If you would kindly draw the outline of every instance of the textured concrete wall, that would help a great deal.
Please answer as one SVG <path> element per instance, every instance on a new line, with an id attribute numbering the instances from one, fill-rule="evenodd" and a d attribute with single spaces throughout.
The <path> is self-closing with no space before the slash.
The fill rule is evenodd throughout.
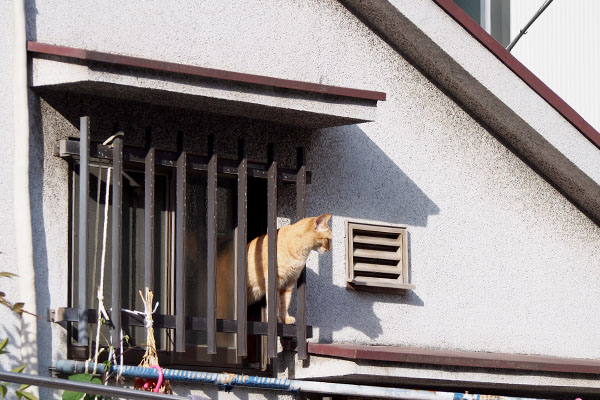
<path id="1" fill-rule="evenodd" d="M 0 271 L 17 273 L 15 246 L 13 211 L 13 152 L 14 144 L 12 86 L 13 64 L 12 52 L 14 47 L 13 4 L 9 1 L 0 3 L 0 55 L 0 94 L 0 147 L 4 153 L 2 165 L 0 169 L 0 231 Z M 0 365 L 2 369 L 14 368 L 18 365 L 20 356 L 19 350 L 20 338 L 20 320 L 3 305 L 0 309 L 0 339 L 9 338 L 8 353 L 0 356 Z M 6 293 L 7 299 L 14 302 L 23 300 L 19 293 L 17 278 L 0 278 L 0 290 Z"/>
<path id="2" fill-rule="evenodd" d="M 293 136 L 281 136 L 292 149 L 298 142 L 308 145 L 308 165 L 314 176 L 308 197 L 309 213 L 333 212 L 334 251 L 320 257 L 310 257 L 308 276 L 308 317 L 318 341 L 406 345 L 450 349 L 600 358 L 596 340 L 600 317 L 592 312 L 599 296 L 600 230 L 560 194 L 397 53 L 339 4 L 331 0 L 295 1 L 274 0 L 257 3 L 241 2 L 166 3 L 157 1 L 109 2 L 85 2 L 76 7 L 61 1 L 30 2 L 30 38 L 43 42 L 305 81 L 385 91 L 389 100 L 379 103 L 376 122 L 318 131 L 310 135 L 292 130 Z M 346 219 L 384 222 L 408 226 L 411 281 L 418 287 L 404 296 L 352 292 L 345 289 L 344 223 Z M 58 172 L 45 172 L 43 198 L 60 200 L 44 204 L 47 271 L 63 271 L 63 275 L 42 288 L 54 305 L 63 305 L 66 266 L 64 212 L 65 176 L 59 166 Z M 430 10 L 441 26 L 449 27 L 444 15 L 428 9 L 428 3 L 396 2 L 417 20 Z M 63 108 L 64 102 L 48 100 L 48 112 L 42 102 L 44 121 L 55 115 L 70 122 L 79 110 Z M 518 101 L 531 95 L 525 86 L 510 87 Z M 498 66 L 496 59 L 478 67 L 492 75 Z M 544 129 L 548 110 L 542 106 L 537 126 Z M 53 168 L 50 156 L 46 151 L 45 168 Z M 432 30 L 432 21 L 423 19 L 423 25 Z M 594 152 L 588 166 L 599 161 Z M 61 348 L 55 344 L 52 351 L 60 354 Z"/>

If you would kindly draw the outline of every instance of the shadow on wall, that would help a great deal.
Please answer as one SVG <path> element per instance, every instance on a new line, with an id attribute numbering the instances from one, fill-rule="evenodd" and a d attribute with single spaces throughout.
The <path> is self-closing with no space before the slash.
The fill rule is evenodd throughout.
<path id="1" fill-rule="evenodd" d="M 312 138 L 309 164 L 313 172 L 313 182 L 309 189 L 309 206 L 313 215 L 326 211 L 345 219 L 370 220 L 412 226 L 426 226 L 428 217 L 439 213 L 439 208 L 401 169 L 398 165 L 356 125 L 346 127 L 319 131 Z M 345 249 L 334 249 L 334 254 L 326 253 L 319 256 L 318 273 L 308 268 L 307 277 L 309 290 L 308 307 L 311 323 L 319 329 L 318 340 L 323 343 L 332 342 L 334 333 L 348 327 L 360 332 L 375 341 L 384 332 L 381 318 L 375 312 L 375 306 L 380 303 L 425 306 L 423 301 L 413 290 L 392 294 L 357 292 L 346 288 Z M 411 274 L 411 237 L 409 231 L 409 278 Z M 339 241 L 336 246 L 344 246 Z M 386 315 L 384 309 L 380 315 Z"/>
<path id="2" fill-rule="evenodd" d="M 4 349 L 6 353 L 1 355 L 0 362 L 0 367 L 5 370 L 15 368 L 23 364 L 21 357 L 19 345 L 22 339 L 16 335 L 19 331 L 12 331 L 10 328 L 6 329 L 7 326 L 16 325 L 20 328 L 20 318 L 16 316 L 16 312 L 14 315 L 6 315 L 12 312 L 7 307 L 1 306 L 2 308 L 3 324 L 0 324 L 0 341 L 8 339 L 8 343 Z M 8 301 L 15 301 L 9 298 Z M 27 373 L 29 371 L 23 371 Z"/>
<path id="3" fill-rule="evenodd" d="M 413 291 L 406 291 L 405 293 L 391 294 L 364 292 L 358 292 L 343 286 L 338 286 L 334 282 L 331 253 L 326 253 L 319 256 L 319 274 L 307 268 L 307 284 L 309 289 L 308 308 L 308 314 L 312 325 L 318 328 L 318 342 L 323 343 L 333 343 L 333 334 L 347 327 L 360 332 L 371 339 L 375 339 L 383 333 L 383 328 L 380 317 L 375 312 L 374 307 L 376 303 L 403 304 L 414 306 L 424 306 L 422 299 Z M 345 278 L 345 271 L 335 271 L 343 273 Z"/>
<path id="4" fill-rule="evenodd" d="M 49 284 L 50 280 L 48 251 L 46 234 L 47 230 L 46 221 L 44 214 L 44 182 L 48 179 L 44 165 L 44 155 L 47 151 L 51 151 L 44 139 L 42 124 L 42 115 L 40 97 L 29 88 L 30 135 L 29 162 L 29 177 L 30 207 L 32 223 L 33 254 L 35 271 L 36 306 L 38 315 L 45 315 L 51 303 Z M 37 343 L 38 373 L 43 376 L 48 376 L 52 361 L 52 329 L 50 323 L 42 319 L 38 319 L 37 332 Z M 37 35 L 36 23 L 38 14 L 35 0 L 25 0 L 26 16 L 27 40 L 37 40 Z M 40 398 L 49 398 L 53 395 L 51 389 L 40 387 Z M 31 67 L 28 73 L 28 80 L 32 79 Z"/>
<path id="5" fill-rule="evenodd" d="M 320 130 L 313 135 L 311 147 L 308 153 L 308 166 L 313 172 L 313 181 L 309 188 L 309 207 L 317 212 L 326 211 L 338 216 L 416 226 L 426 226 L 428 216 L 438 214 L 440 210 L 434 202 L 401 170 L 399 165 L 388 157 L 356 124 L 347 127 Z"/>

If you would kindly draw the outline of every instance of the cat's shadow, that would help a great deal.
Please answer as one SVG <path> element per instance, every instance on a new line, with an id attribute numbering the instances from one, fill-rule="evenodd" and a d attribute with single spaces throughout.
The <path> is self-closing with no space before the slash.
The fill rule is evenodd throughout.
<path id="1" fill-rule="evenodd" d="M 440 209 L 430 197 L 402 169 L 409 155 L 401 145 L 381 148 L 382 142 L 373 141 L 378 137 L 373 131 L 369 136 L 358 124 L 344 127 L 323 129 L 311 136 L 307 165 L 312 171 L 312 183 L 307 189 L 307 211 L 310 216 L 326 212 L 334 215 L 332 230 L 334 234 L 333 251 L 319 255 L 317 260 L 314 253 L 307 262 L 307 322 L 314 327 L 315 339 L 322 343 L 341 342 L 351 342 L 375 345 L 390 339 L 394 326 L 409 322 L 398 319 L 398 311 L 408 306 L 423 307 L 424 302 L 415 291 L 410 290 L 387 294 L 359 291 L 346 287 L 346 258 L 344 246 L 338 239 L 343 235 L 338 224 L 347 221 L 402 225 L 408 227 L 408 279 L 412 283 L 411 230 L 415 227 L 426 227 L 430 216 L 440 214 Z M 407 132 L 400 128 L 394 137 L 401 143 Z"/>
<path id="2" fill-rule="evenodd" d="M 307 279 L 308 293 L 311 298 L 307 299 L 307 322 L 313 326 L 314 338 L 321 343 L 330 343 L 334 341 L 334 334 L 348 328 L 357 331 L 366 336 L 376 344 L 378 337 L 384 333 L 381 317 L 375 313 L 375 305 L 379 303 L 404 304 L 416 306 L 425 306 L 422 300 L 414 291 L 408 291 L 391 294 L 356 291 L 345 287 L 345 273 L 341 279 L 334 279 L 334 273 L 339 276 L 337 269 L 332 268 L 332 258 L 331 253 L 320 254 L 318 261 L 318 273 L 307 267 Z M 345 341 L 356 335 L 347 331 L 343 335 Z M 293 304 L 291 309 L 295 311 L 295 304 Z"/>

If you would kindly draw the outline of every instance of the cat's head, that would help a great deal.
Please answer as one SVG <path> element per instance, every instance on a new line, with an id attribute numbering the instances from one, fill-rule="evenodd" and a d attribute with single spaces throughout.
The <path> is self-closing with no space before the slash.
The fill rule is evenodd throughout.
<path id="1" fill-rule="evenodd" d="M 332 233 L 329 227 L 328 222 L 331 218 L 331 214 L 324 214 L 317 217 L 312 218 L 311 225 L 312 223 L 312 233 L 313 237 L 314 249 L 320 253 L 323 253 L 327 251 L 331 250 L 331 245 Z"/>

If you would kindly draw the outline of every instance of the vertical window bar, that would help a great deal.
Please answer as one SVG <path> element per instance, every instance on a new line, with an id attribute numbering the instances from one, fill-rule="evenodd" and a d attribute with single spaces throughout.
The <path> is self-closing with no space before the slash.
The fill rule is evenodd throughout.
<path id="1" fill-rule="evenodd" d="M 152 145 L 152 135 L 151 128 L 147 127 L 145 133 L 146 154 L 145 161 L 145 205 L 144 228 L 144 277 L 145 286 L 154 291 L 154 245 L 155 227 L 154 218 L 155 196 L 155 149 Z"/>
<path id="2" fill-rule="evenodd" d="M 268 188 L 267 192 L 268 204 L 268 219 L 267 223 L 268 245 L 268 288 L 267 292 L 268 318 L 268 326 L 267 353 L 269 358 L 273 358 L 277 356 L 277 304 L 278 290 L 277 267 L 277 168 L 277 164 L 274 158 L 274 148 L 273 144 L 268 144 L 268 160 L 269 164 L 268 177 Z"/>
<path id="3" fill-rule="evenodd" d="M 111 321 L 113 325 L 113 329 L 111 332 L 111 344 L 116 349 L 121 347 L 120 341 L 121 327 L 121 293 L 122 271 L 122 242 L 121 238 L 122 230 L 122 166 L 123 154 L 122 141 L 121 137 L 117 137 L 113 143 L 113 172 L 112 197 L 112 234 L 111 238 L 112 244 L 112 283 L 111 292 L 112 298 L 111 305 L 112 309 L 111 314 Z"/>
<path id="4" fill-rule="evenodd" d="M 246 261 L 247 257 L 247 171 L 247 147 L 245 139 L 239 139 L 238 144 L 238 156 L 239 160 L 238 173 L 238 178 L 237 231 L 237 264 L 236 269 L 237 291 L 237 357 L 243 357 L 247 356 L 247 290 L 246 275 L 247 265 Z"/>
<path id="5" fill-rule="evenodd" d="M 80 147 L 79 145 L 80 157 L 79 204 L 78 217 L 79 215 L 78 272 L 78 344 L 88 346 L 88 341 L 87 295 L 87 257 L 88 227 L 88 206 L 89 184 L 89 117 L 85 116 L 80 118 Z"/>
<path id="6" fill-rule="evenodd" d="M 187 166 L 186 153 L 183 149 L 183 132 L 177 131 L 177 148 L 178 156 L 176 168 L 176 267 L 175 276 L 176 317 L 175 348 L 177 352 L 185 352 L 185 324 L 186 320 L 185 297 L 186 289 L 185 284 L 186 270 L 185 265 L 186 259 L 185 248 L 187 227 L 186 226 L 186 172 Z"/>
<path id="7" fill-rule="evenodd" d="M 208 139 L 208 154 L 210 158 L 208 163 L 207 182 L 207 350 L 208 354 L 217 354 L 216 337 L 216 268 L 217 244 L 217 156 L 214 136 L 210 135 Z"/>
<path id="8" fill-rule="evenodd" d="M 307 359 L 306 326 L 306 266 L 304 266 L 297 282 L 297 341 L 298 357 L 301 361 Z M 306 168 L 304 164 L 304 148 L 300 147 L 297 150 L 297 176 L 296 185 L 297 197 L 296 204 L 297 202 L 296 221 L 305 218 L 306 214 Z"/>

